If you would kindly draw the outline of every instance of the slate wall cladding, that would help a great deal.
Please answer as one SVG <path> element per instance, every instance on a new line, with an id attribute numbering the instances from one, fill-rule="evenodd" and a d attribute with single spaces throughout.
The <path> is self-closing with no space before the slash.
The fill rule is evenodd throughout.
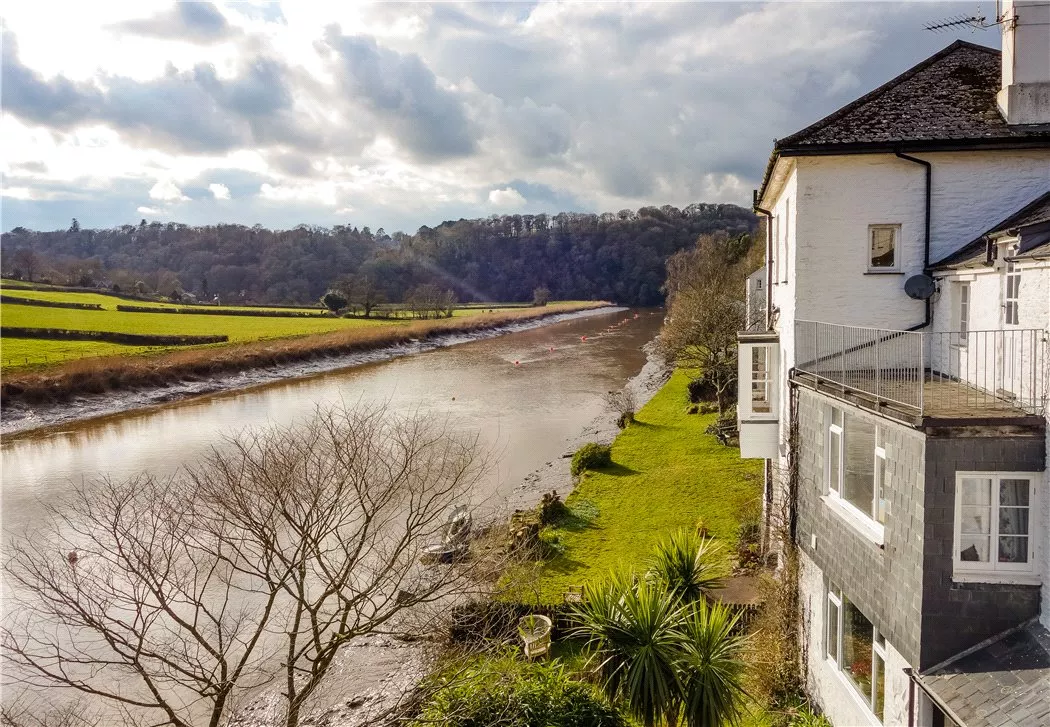
<path id="1" fill-rule="evenodd" d="M 803 388 L 798 388 L 799 441 L 795 450 L 799 460 L 798 524 L 797 543 L 829 579 L 842 588 L 846 596 L 856 604 L 909 663 L 917 664 L 920 654 L 923 551 L 924 434 L 905 426 L 892 423 Z M 887 453 L 887 494 L 890 502 L 883 547 L 861 533 L 824 500 L 824 417 L 827 406 L 833 403 L 845 409 L 850 415 L 876 422 L 881 426 Z"/>
<path id="2" fill-rule="evenodd" d="M 1002 436 L 928 438 L 926 444 L 926 511 L 925 534 L 926 546 L 923 567 L 923 613 L 919 669 L 926 669 L 984 640 L 1039 614 L 1040 586 L 954 583 L 952 579 L 952 557 L 956 479 L 956 471 L 1008 471 L 1041 472 L 1045 469 L 1045 440 L 1041 432 L 1028 437 Z"/>

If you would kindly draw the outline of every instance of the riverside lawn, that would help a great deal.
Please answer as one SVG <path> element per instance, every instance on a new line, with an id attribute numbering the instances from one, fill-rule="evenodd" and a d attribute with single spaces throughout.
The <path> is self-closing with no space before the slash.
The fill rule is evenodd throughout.
<path id="1" fill-rule="evenodd" d="M 740 458 L 738 448 L 724 446 L 705 431 L 718 415 L 687 414 L 688 400 L 686 390 L 688 375 L 679 369 L 636 417 L 636 421 L 618 435 L 612 446 L 612 465 L 597 471 L 586 471 L 565 502 L 571 514 L 554 526 L 547 526 L 541 538 L 552 546 L 552 554 L 539 565 L 536 580 L 520 575 L 541 604 L 560 604 L 567 589 L 597 579 L 622 566 L 642 570 L 656 543 L 678 529 L 693 530 L 701 523 L 722 544 L 727 557 L 731 557 L 743 512 L 761 502 L 761 463 Z M 528 593 L 515 594 L 528 601 Z"/>

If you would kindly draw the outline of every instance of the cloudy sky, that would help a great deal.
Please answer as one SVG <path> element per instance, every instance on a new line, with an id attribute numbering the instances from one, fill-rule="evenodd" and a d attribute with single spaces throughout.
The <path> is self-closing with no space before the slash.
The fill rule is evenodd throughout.
<path id="1" fill-rule="evenodd" d="M 345 223 L 410 231 L 442 220 L 512 212 L 601 211 L 698 201 L 748 203 L 775 138 L 796 131 L 959 38 L 999 47 L 997 30 L 932 34 L 922 24 L 976 9 L 976 3 L 816 2 L 608 4 L 356 4 L 351 2 L 221 3 L 22 1 L 5 3 L 2 19 L 2 227 L 65 228 L 73 215 L 89 228 L 151 220 L 203 223 L 225 221 L 281 227 Z M 984 13 L 994 16 L 994 3 L 982 2 Z"/>

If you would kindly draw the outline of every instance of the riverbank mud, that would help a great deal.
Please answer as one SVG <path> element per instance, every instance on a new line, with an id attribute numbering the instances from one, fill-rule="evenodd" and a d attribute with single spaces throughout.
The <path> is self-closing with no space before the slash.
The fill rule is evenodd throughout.
<path id="1" fill-rule="evenodd" d="M 289 379 L 304 378 L 364 364 L 375 363 L 455 345 L 537 328 L 560 322 L 600 315 L 625 309 L 605 304 L 600 307 L 537 316 L 524 320 L 505 322 L 489 327 L 481 327 L 414 338 L 396 343 L 336 354 L 322 355 L 264 366 L 255 366 L 232 371 L 220 370 L 213 373 L 185 373 L 168 382 L 142 385 L 105 392 L 71 395 L 67 400 L 30 403 L 23 397 L 9 397 L 3 408 L 0 435 L 6 436 L 170 403 L 221 392 L 247 389 Z"/>

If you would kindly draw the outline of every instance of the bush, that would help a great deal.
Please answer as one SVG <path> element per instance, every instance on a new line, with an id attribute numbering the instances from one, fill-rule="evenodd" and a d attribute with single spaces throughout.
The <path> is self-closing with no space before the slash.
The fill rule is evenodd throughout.
<path id="1" fill-rule="evenodd" d="M 593 443 L 586 443 L 572 457 L 570 469 L 573 476 L 579 476 L 585 471 L 591 469 L 598 469 L 609 466 L 612 462 L 610 446 Z"/>
<path id="2" fill-rule="evenodd" d="M 690 380 L 687 386 L 687 391 L 690 403 L 698 403 L 708 401 L 714 401 L 717 397 L 716 390 L 707 379 L 701 376 L 701 377 Z"/>
<path id="3" fill-rule="evenodd" d="M 435 683 L 433 696 L 425 703 L 415 724 L 419 727 L 438 724 L 448 727 L 487 727 L 498 724 L 502 727 L 627 727 L 627 721 L 593 686 L 572 680 L 560 664 L 523 662 L 508 655 L 478 661 L 463 673 L 454 668 L 448 684 Z"/>

